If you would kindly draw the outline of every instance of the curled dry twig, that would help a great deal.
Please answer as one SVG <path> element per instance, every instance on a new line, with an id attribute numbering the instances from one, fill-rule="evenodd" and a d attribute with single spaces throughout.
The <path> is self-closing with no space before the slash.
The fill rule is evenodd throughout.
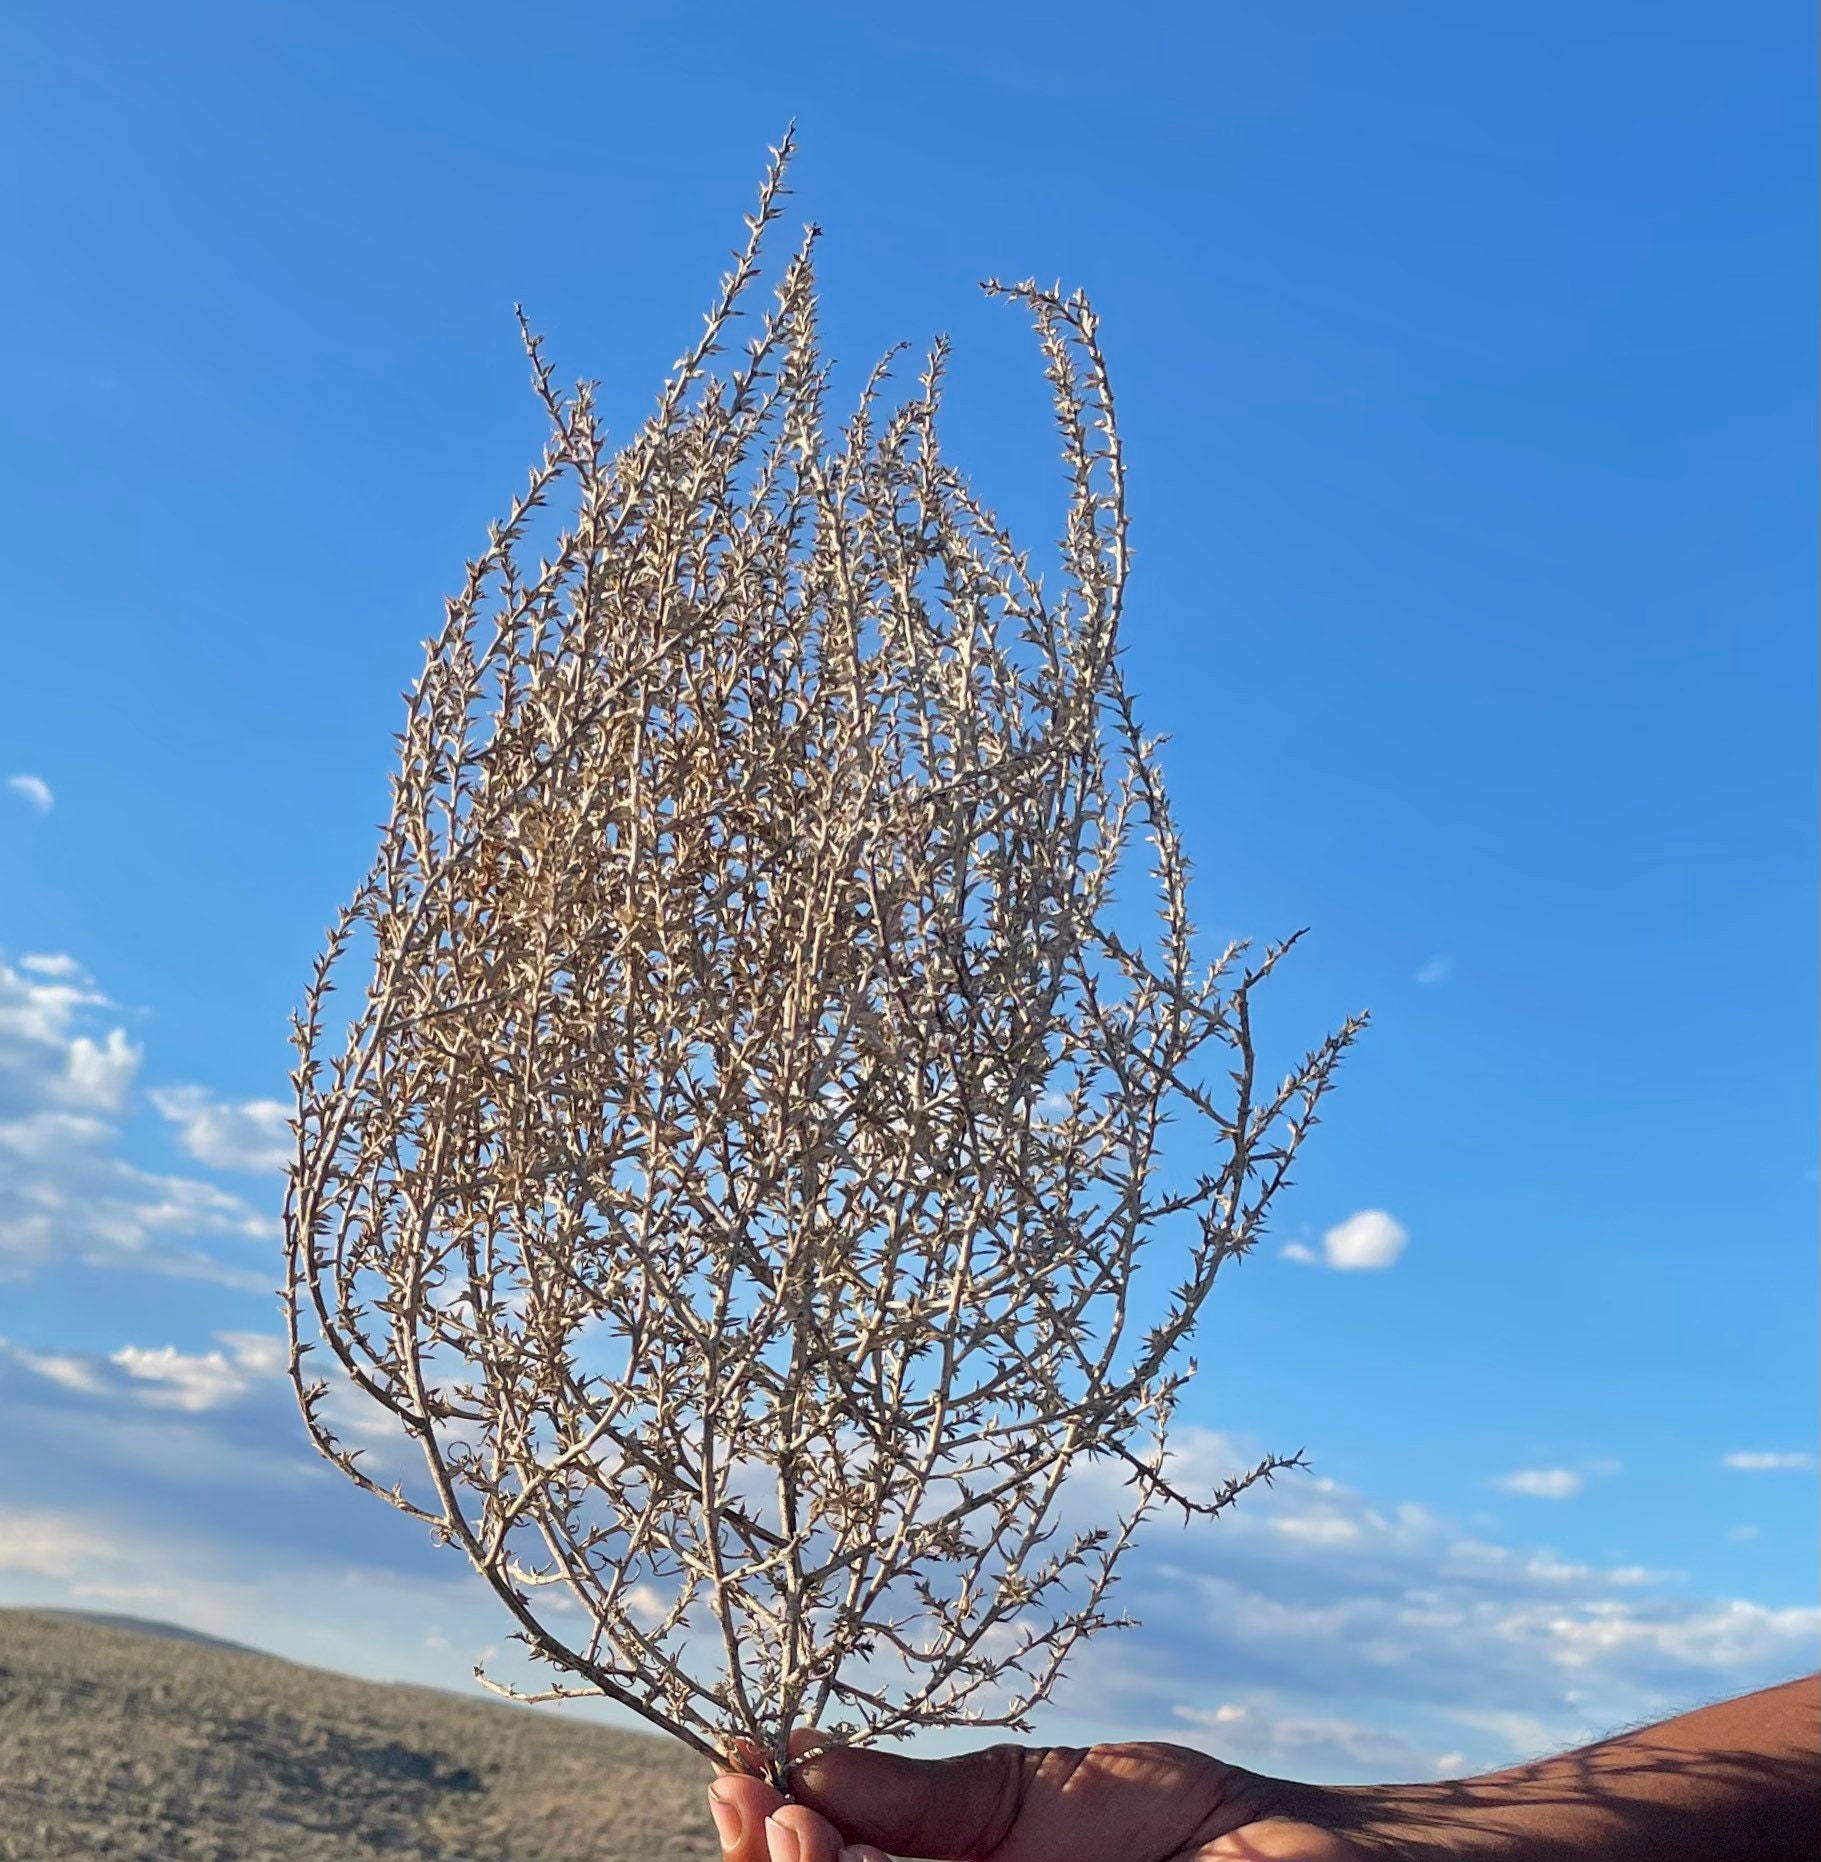
<path id="1" fill-rule="evenodd" d="M 332 931 L 296 1025 L 297 1152 L 286 1212 L 292 1371 L 315 1443 L 340 1469 L 458 1546 L 504 1600 L 530 1653 L 568 1678 L 529 1699 L 604 1696 L 720 1758 L 752 1741 L 780 1781 L 790 1729 L 812 1723 L 859 1743 L 946 1723 L 1023 1726 L 1081 1638 L 1105 1625 L 1116 1560 L 1157 1505 L 1211 1514 L 1297 1458 L 1272 1458 L 1200 1499 L 1171 1485 L 1161 1451 L 1192 1328 L 1221 1265 L 1252 1244 L 1359 1021 L 1350 1021 L 1272 1088 L 1255 1075 L 1250 997 L 1288 945 L 1191 970 L 1187 860 L 1115 661 L 1128 546 L 1122 457 L 1095 317 L 1082 296 L 990 283 L 1035 320 L 1070 478 L 1058 598 L 938 450 L 941 343 L 901 406 L 882 404 L 883 362 L 838 434 L 827 429 L 810 228 L 750 341 L 716 374 L 784 190 L 785 138 L 704 333 L 632 442 L 610 455 L 589 384 L 561 397 L 536 335 L 523 333 L 551 433 L 542 461 L 471 569 L 413 691 L 378 861 Z M 371 1478 L 331 1424 L 317 1347 L 417 1442 L 429 1479 L 416 1498 Z M 1163 930 L 1155 963 L 1106 928 L 1112 881 L 1135 822 L 1148 830 Z M 1216 1162 L 1186 1195 L 1148 1187 L 1172 1097 L 1206 1121 Z M 1160 1221 L 1191 1211 L 1200 1226 L 1148 1331 L 1134 1317 L 1139 1259 Z M 1072 1467 L 1112 1456 L 1131 1496 L 1109 1523 L 1063 1532 L 1057 1506 Z M 528 562 L 533 520 L 566 487 L 575 513 L 543 561 Z M 345 1031 L 325 1027 L 325 996 L 350 964 L 366 979 Z M 1187 1071 L 1210 1042 L 1226 1063 L 1220 1104 Z"/>

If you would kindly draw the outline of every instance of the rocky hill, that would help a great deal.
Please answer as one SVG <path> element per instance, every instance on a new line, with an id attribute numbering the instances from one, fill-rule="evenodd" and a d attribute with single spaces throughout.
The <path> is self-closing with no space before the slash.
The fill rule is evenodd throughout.
<path id="1" fill-rule="evenodd" d="M 550 1714 L 413 1687 L 364 1682 L 158 1627 L 21 1610 L 0 1610 L 0 1860 L 12 1862 L 348 1862 L 374 1855 L 405 1862 L 687 1862 L 719 1856 L 705 1806 L 706 1766 L 671 1741 L 561 1720 Z"/>

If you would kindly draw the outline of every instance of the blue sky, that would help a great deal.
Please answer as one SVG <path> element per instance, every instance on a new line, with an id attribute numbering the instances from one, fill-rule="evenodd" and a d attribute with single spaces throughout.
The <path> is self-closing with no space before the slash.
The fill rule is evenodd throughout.
<path id="1" fill-rule="evenodd" d="M 1315 1468 L 1205 1533 L 1162 1527 L 1134 1567 L 1131 1606 L 1154 1626 L 1090 1654 L 1045 1730 L 1203 1739 L 1245 1762 L 1337 1779 L 1484 1764 L 1816 1664 L 1815 505 L 1810 8 L 1649 5 L 991 6 L 544 6 L 533 33 L 480 5 L 14 8 L 0 92 L 12 289 L 0 298 L 0 489 L 9 523 L 0 781 L 0 1601 L 81 1601 L 193 1622 L 332 1666 L 456 1685 L 499 1624 L 452 1559 L 312 1465 L 273 1365 L 277 1118 L 289 1021 L 324 926 L 370 857 L 405 686 L 448 593 L 542 440 L 510 312 L 522 299 L 563 377 L 594 376 L 623 435 L 694 332 L 765 156 L 792 115 L 802 140 L 789 215 L 822 223 L 826 339 L 852 381 L 893 340 L 955 337 L 948 448 L 1027 537 L 1052 536 L 1061 500 L 1039 369 L 1019 319 L 974 289 L 990 273 L 1083 285 L 1101 311 L 1131 462 L 1135 557 L 1127 677 L 1164 749 L 1207 939 L 1313 928 L 1273 985 L 1263 1033 L 1285 1054 L 1362 1005 L 1374 1016 L 1267 1244 L 1220 1290 L 1185 1417 L 1193 1456 L 1306 1448 Z M 1394 1232 L 1408 1240 L 1383 1266 L 1335 1268 L 1329 1250 Z"/>

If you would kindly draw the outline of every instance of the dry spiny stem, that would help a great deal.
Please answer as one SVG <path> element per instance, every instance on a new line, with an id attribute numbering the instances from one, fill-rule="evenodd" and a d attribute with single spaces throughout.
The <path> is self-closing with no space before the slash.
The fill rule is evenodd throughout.
<path id="1" fill-rule="evenodd" d="M 523 332 L 551 435 L 541 463 L 471 569 L 411 693 L 390 817 L 373 870 L 333 930 L 296 1026 L 297 1151 L 286 1213 L 292 1375 L 320 1451 L 466 1554 L 561 1681 L 526 1698 L 606 1697 L 723 1760 L 745 1754 L 781 1784 L 790 1730 L 812 1724 L 859 1744 L 953 1723 L 1023 1727 L 1081 1638 L 1104 1626 L 1117 1559 L 1160 1503 L 1210 1515 L 1297 1458 L 1271 1457 L 1211 1495 L 1181 1493 L 1164 1474 L 1163 1435 L 1217 1269 L 1253 1243 L 1358 1020 L 1270 1087 L 1255 1076 L 1249 1002 L 1287 945 L 1192 968 L 1187 860 L 1115 661 L 1128 549 L 1122 458 L 1094 315 L 1082 296 L 989 283 L 1034 318 L 1062 437 L 1069 496 L 1056 595 L 939 452 L 936 425 L 945 346 L 935 346 L 911 395 L 887 407 L 882 362 L 843 428 L 829 431 L 809 230 L 750 339 L 717 374 L 784 191 L 785 138 L 704 333 L 629 446 L 609 453 L 589 385 L 560 396 L 536 336 Z M 427 1484 L 382 1486 L 335 1431 L 323 1350 L 422 1450 Z M 1128 947 L 1104 922 L 1133 826 L 1147 833 L 1162 925 L 1156 957 Z M 1200 1115 L 1212 1163 L 1186 1194 L 1153 1188 L 1159 1133 L 1174 1100 Z M 1131 1495 L 1103 1524 L 1063 1531 L 1058 1506 L 1071 1468 L 1110 1456 Z M 1160 1222 L 1191 1214 L 1199 1232 L 1142 1306 L 1138 1268 Z M 324 999 L 348 965 L 361 975 L 358 1008 L 331 1030 Z M 531 534 L 559 490 L 574 518 L 534 562 Z M 1212 1044 L 1221 1092 L 1197 1084 L 1191 1062 Z"/>

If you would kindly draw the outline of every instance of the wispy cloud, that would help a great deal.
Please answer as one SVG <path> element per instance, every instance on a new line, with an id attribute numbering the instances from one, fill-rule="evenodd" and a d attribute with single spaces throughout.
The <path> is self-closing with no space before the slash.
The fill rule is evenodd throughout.
<path id="1" fill-rule="evenodd" d="M 6 779 L 6 788 L 21 797 L 41 814 L 50 812 L 54 804 L 54 795 L 48 783 L 35 774 L 19 773 Z"/>
<path id="2" fill-rule="evenodd" d="M 148 1347 L 128 1345 L 107 1354 L 41 1354 L 0 1340 L 0 1352 L 34 1375 L 67 1391 L 86 1396 L 199 1413 L 221 1409 L 283 1376 L 288 1348 L 278 1335 L 237 1331 L 216 1331 L 217 1350 L 186 1353 L 173 1346 Z"/>
<path id="3" fill-rule="evenodd" d="M 265 1290 L 271 1277 L 215 1257 L 201 1244 L 211 1238 L 270 1241 L 278 1230 L 275 1218 L 207 1180 L 141 1169 L 121 1155 L 119 1120 L 144 1057 L 122 1028 L 97 1019 L 113 1006 L 72 958 L 39 953 L 14 965 L 0 958 L 0 1277 L 18 1277 L 53 1261 L 143 1268 Z"/>
<path id="4" fill-rule="evenodd" d="M 1425 961 L 1415 973 L 1412 980 L 1419 986 L 1436 986 L 1449 980 L 1453 971 L 1453 959 L 1445 954 L 1438 954 Z"/>
<path id="5" fill-rule="evenodd" d="M 83 975 L 81 967 L 74 959 L 65 954 L 25 954 L 19 960 L 18 968 L 31 974 L 57 980 L 73 979 Z"/>
<path id="6" fill-rule="evenodd" d="M 110 1557 L 115 1548 L 103 1535 L 78 1519 L 51 1510 L 10 1511 L 0 1518 L 0 1571 L 52 1577 L 67 1575 L 72 1569 L 93 1559 Z"/>
<path id="7" fill-rule="evenodd" d="M 59 1479 L 84 1461 L 130 1466 L 136 1479 L 156 1472 L 182 1483 L 200 1466 L 256 1482 L 294 1479 L 299 1464 L 313 1474 L 323 1471 L 301 1423 L 287 1372 L 288 1346 L 279 1334 L 225 1329 L 212 1332 L 213 1349 L 130 1343 L 108 1352 L 40 1352 L 0 1339 L 0 1414 L 19 1416 L 35 1406 L 34 1440 L 62 1438 L 76 1445 L 74 1457 L 58 1463 Z M 360 1450 L 370 1471 L 381 1467 L 389 1478 L 414 1479 L 421 1463 L 415 1447 L 391 1415 L 328 1364 L 317 1366 L 325 1384 L 319 1413 L 341 1441 Z"/>
<path id="8" fill-rule="evenodd" d="M 1361 1533 L 1357 1520 L 1335 1512 L 1304 1512 L 1273 1515 L 1271 1522 L 1273 1529 L 1281 1536 L 1304 1544 L 1323 1545 L 1343 1545 L 1357 1540 Z"/>
<path id="9" fill-rule="evenodd" d="M 188 1155 L 213 1168 L 265 1173 L 284 1170 L 294 1150 L 287 1107 L 275 1100 L 260 1099 L 232 1102 L 217 1100 L 203 1087 L 188 1085 L 153 1089 L 149 1095 L 158 1112 L 178 1128 L 179 1141 Z"/>
<path id="10" fill-rule="evenodd" d="M 35 1353 L 20 1347 L 7 1347 L 5 1340 L 0 1340 L 0 1349 L 9 1349 L 14 1357 L 28 1370 L 68 1390 L 90 1395 L 101 1395 L 108 1389 L 105 1380 L 97 1374 L 93 1364 L 80 1356 Z"/>
<path id="11" fill-rule="evenodd" d="M 1582 1475 L 1572 1470 L 1561 1468 L 1537 1468 L 1521 1470 L 1489 1479 L 1486 1484 L 1506 1494 L 1554 1500 L 1564 1500 L 1578 1495 L 1585 1485 Z"/>
<path id="12" fill-rule="evenodd" d="M 1546 1546 L 1496 1543 L 1421 1505 L 1379 1503 L 1340 1483 L 1285 1478 L 1267 1492 L 1256 1488 L 1219 1521 L 1142 1540 L 1123 1593 L 1142 1631 L 1092 1642 L 1075 1664 L 1075 1681 L 1040 1729 L 1043 1738 L 1171 1737 L 1170 1727 L 1199 1726 L 1222 1756 L 1259 1769 L 1344 1781 L 1389 1776 L 1454 1775 L 1577 1745 L 1618 1725 L 1666 1715 L 1703 1699 L 1767 1684 L 1813 1664 L 1821 1611 L 1807 1604 L 1786 1608 L 1688 1593 L 1683 1573 L 1565 1559 Z M 1203 1430 L 1182 1429 L 1172 1475 L 1199 1492 L 1247 1462 L 1241 1445 Z"/>
<path id="13" fill-rule="evenodd" d="M 1268 1749 L 1276 1766 L 1287 1774 L 1331 1773 L 1342 1767 L 1378 1778 L 1420 1776 L 1437 1770 L 1437 1758 L 1409 1739 L 1340 1715 L 1253 1710 L 1228 1702 L 1213 1711 L 1178 1703 L 1171 1708 L 1174 1719 L 1209 1736 L 1222 1751 L 1234 1749 L 1237 1735 L 1249 1754 Z"/>
<path id="14" fill-rule="evenodd" d="M 1802 1471 L 1814 1469 L 1817 1465 L 1817 1457 L 1811 1452 L 1731 1451 L 1723 1456 L 1723 1465 L 1729 1469 L 1750 1472 L 1787 1471 Z"/>
<path id="15" fill-rule="evenodd" d="M 1133 1553 L 1121 1595 L 1144 1628 L 1088 1643 L 1034 1736 L 1062 1740 L 1196 1736 L 1227 1758 L 1262 1770 L 1343 1781 L 1457 1774 L 1576 1744 L 1608 1728 L 1772 1681 L 1811 1664 L 1821 1612 L 1693 1595 L 1633 1566 L 1574 1563 L 1543 1547 L 1492 1543 L 1422 1505 L 1377 1503 L 1336 1481 L 1293 1476 L 1254 1490 L 1219 1521 L 1172 1529 L 1157 1521 Z M 353 1670 L 465 1687 L 467 1664 L 499 1633 L 497 1605 L 451 1552 L 321 1467 L 307 1447 L 269 1335 L 219 1334 L 209 1350 L 161 1348 L 64 1359 L 58 1369 L 0 1350 L 0 1403 L 23 1424 L 0 1438 L 0 1518 L 33 1521 L 0 1543 L 0 1601 L 75 1602 L 137 1587 L 147 1609 L 237 1639 Z M 1170 1470 L 1188 1492 L 1204 1492 L 1257 1458 L 1253 1445 L 1183 1427 Z M 1112 1470 L 1090 1470 L 1071 1506 L 1085 1524 L 1127 1495 Z M 37 1519 L 30 1500 L 55 1466 L 61 1513 Z M 976 1738 L 963 1728 L 926 1749 L 957 1749 Z"/>

